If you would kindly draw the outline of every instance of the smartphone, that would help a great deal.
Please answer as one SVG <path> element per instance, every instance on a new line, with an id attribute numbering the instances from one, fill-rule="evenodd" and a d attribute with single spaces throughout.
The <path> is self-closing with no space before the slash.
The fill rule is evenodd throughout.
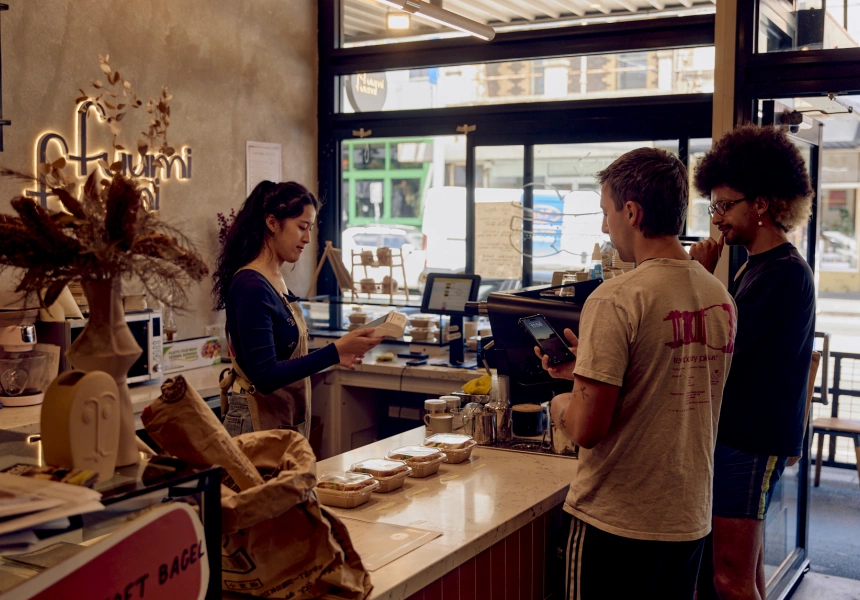
<path id="1" fill-rule="evenodd" d="M 536 315 L 519 319 L 519 323 L 533 338 L 543 353 L 548 356 L 550 366 L 555 366 L 573 361 L 576 357 L 571 351 L 565 342 L 542 315 Z"/>
<path id="2" fill-rule="evenodd" d="M 419 366 L 427 364 L 427 360 L 426 358 L 424 359 L 420 359 L 410 360 L 406 361 L 406 365 L 409 366 Z"/>

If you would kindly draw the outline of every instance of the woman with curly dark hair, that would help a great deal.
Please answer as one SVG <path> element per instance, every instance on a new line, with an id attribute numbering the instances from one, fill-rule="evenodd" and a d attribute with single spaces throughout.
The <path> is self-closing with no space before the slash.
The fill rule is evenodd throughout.
<path id="1" fill-rule="evenodd" d="M 222 412 L 225 426 L 232 435 L 267 429 L 291 428 L 307 436 L 309 431 L 311 391 L 309 376 L 337 364 L 353 368 L 366 352 L 380 343 L 381 338 L 372 338 L 373 328 L 352 332 L 310 354 L 307 347 L 307 329 L 297 297 L 290 293 L 280 271 L 284 263 L 296 264 L 309 240 L 320 204 L 317 198 L 303 186 L 295 182 L 277 183 L 263 180 L 253 191 L 241 208 L 224 239 L 213 279 L 213 293 L 216 310 L 226 309 L 228 336 L 235 355 L 233 371 L 222 381 Z"/>
<path id="2" fill-rule="evenodd" d="M 792 229 L 807 224 L 813 192 L 804 160 L 784 131 L 774 127 L 743 126 L 723 136 L 699 162 L 694 181 L 696 189 L 711 200 L 709 211 L 721 234 L 719 241 L 711 240 L 693 245 L 689 253 L 712 272 L 725 244 L 743 246 L 750 257 L 728 288 L 738 308 L 737 334 L 731 367 L 724 389 L 714 459 L 713 532 L 713 561 L 703 558 L 698 599 L 764 599 L 765 591 L 763 552 L 764 520 L 775 486 L 786 466 L 798 461 L 804 439 L 807 386 L 814 340 L 815 292 L 812 270 L 786 236 Z"/>

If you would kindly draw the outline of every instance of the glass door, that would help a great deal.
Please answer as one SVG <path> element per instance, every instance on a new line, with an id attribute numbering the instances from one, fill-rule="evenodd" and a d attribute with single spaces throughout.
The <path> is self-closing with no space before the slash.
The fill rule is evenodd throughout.
<path id="1" fill-rule="evenodd" d="M 768 599 L 787 597 L 799 577 L 808 566 L 809 496 L 811 421 L 810 416 L 803 455 L 798 463 L 785 469 L 783 475 L 775 487 L 772 502 L 766 518 L 764 557 Z M 823 127 L 819 121 L 795 112 L 791 107 L 774 100 L 768 100 L 761 103 L 761 125 L 773 124 L 780 125 L 790 120 L 799 124 L 789 126 L 789 135 L 805 160 L 814 192 L 812 215 L 807 228 L 798 228 L 789 235 L 789 240 L 807 260 L 814 273 L 817 289 L 820 256 L 817 251 L 818 229 L 820 214 L 820 155 L 822 143 Z"/>

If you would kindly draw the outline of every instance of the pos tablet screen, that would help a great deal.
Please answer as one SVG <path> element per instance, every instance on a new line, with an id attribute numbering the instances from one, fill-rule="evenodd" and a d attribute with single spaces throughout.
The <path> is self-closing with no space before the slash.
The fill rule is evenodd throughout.
<path id="1" fill-rule="evenodd" d="M 479 275 L 463 274 L 430 273 L 427 279 L 422 302 L 421 311 L 425 313 L 440 314 L 455 316 L 464 316 L 466 302 L 476 301 L 481 279 Z"/>

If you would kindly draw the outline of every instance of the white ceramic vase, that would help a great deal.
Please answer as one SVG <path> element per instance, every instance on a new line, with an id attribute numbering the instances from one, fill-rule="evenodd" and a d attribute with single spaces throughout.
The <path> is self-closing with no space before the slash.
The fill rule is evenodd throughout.
<path id="1" fill-rule="evenodd" d="M 137 446 L 133 412 L 127 382 L 127 372 L 141 355 L 142 351 L 125 321 L 123 304 L 121 296 L 121 282 L 119 278 L 82 280 L 82 286 L 89 304 L 89 318 L 85 328 L 66 353 L 67 358 L 75 369 L 86 371 L 102 371 L 108 373 L 116 382 L 119 392 L 120 421 L 119 444 L 116 463 L 118 467 L 136 464 L 141 460 Z"/>

